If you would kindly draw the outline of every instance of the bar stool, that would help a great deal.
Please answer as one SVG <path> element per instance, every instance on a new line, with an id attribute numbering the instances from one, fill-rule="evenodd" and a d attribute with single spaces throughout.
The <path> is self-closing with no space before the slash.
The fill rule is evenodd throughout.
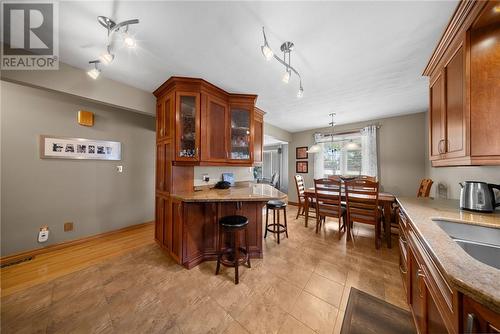
<path id="1" fill-rule="evenodd" d="M 235 267 L 235 284 L 239 284 L 239 272 L 238 268 L 240 264 L 247 264 L 248 268 L 251 268 L 249 252 L 248 229 L 247 230 L 248 222 L 248 218 L 243 216 L 235 215 L 222 217 L 219 221 L 219 229 L 217 258 L 216 275 L 218 275 L 220 268 L 220 263 L 227 267 Z M 240 232 L 244 231 L 245 237 L 245 248 L 240 247 Z M 223 249 L 223 242 L 226 235 L 229 235 L 229 248 Z M 240 255 L 241 252 L 243 256 Z"/>
<path id="2" fill-rule="evenodd" d="M 287 204 L 285 202 L 277 200 L 272 200 L 267 202 L 266 207 L 266 228 L 264 238 L 266 238 L 268 231 L 276 235 L 277 233 L 277 243 L 280 244 L 280 234 L 284 232 L 288 239 L 287 221 L 286 208 Z M 269 210 L 273 210 L 273 223 L 271 224 L 268 223 L 269 214 Z M 280 212 L 283 211 L 284 215 L 284 224 L 280 224 Z M 276 211 L 277 213 L 277 220 L 276 217 Z"/>

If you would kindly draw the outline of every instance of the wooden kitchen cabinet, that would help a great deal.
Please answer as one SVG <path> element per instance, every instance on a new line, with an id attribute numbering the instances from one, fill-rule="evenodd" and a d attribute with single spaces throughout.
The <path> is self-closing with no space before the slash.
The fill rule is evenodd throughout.
<path id="1" fill-rule="evenodd" d="M 500 315 L 490 310 L 467 296 L 463 296 L 463 308 L 461 326 L 461 332 L 466 333 L 500 333 Z"/>
<path id="2" fill-rule="evenodd" d="M 253 141 L 254 147 L 254 154 L 253 158 L 255 163 L 261 163 L 263 160 L 263 148 L 264 140 L 263 136 L 264 132 L 264 124 L 263 120 L 265 112 L 255 107 L 254 122 L 254 137 Z"/>
<path id="3" fill-rule="evenodd" d="M 170 138 L 174 139 L 175 147 L 172 163 L 185 166 L 205 165 L 228 166 L 232 165 L 245 166 L 252 166 L 254 162 L 254 140 L 260 145 L 263 139 L 263 118 L 260 119 L 260 126 L 255 134 L 254 118 L 255 103 L 257 96 L 250 94 L 231 94 L 201 79 L 172 77 L 161 86 L 153 93 L 157 98 L 157 140 L 159 141 Z"/>
<path id="4" fill-rule="evenodd" d="M 492 9 L 499 1 L 474 1 L 466 0 L 460 2 L 429 62 L 423 74 L 430 77 L 429 94 L 429 157 L 433 166 L 488 165 L 500 165 L 500 106 L 500 66 L 498 66 L 498 51 L 500 47 L 500 41 L 497 37 L 500 33 L 500 14 Z"/>

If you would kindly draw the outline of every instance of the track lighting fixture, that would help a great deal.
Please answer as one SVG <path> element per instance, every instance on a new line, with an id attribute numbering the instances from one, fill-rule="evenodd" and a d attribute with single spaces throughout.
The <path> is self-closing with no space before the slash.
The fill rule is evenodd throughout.
<path id="1" fill-rule="evenodd" d="M 288 41 L 283 43 L 280 48 L 283 53 L 283 59 L 277 56 L 272 50 L 267 40 L 264 27 L 262 27 L 262 31 L 264 40 L 264 44 L 260 47 L 263 55 L 267 61 L 273 58 L 285 66 L 285 72 L 283 75 L 282 80 L 284 83 L 288 83 L 291 77 L 292 71 L 298 76 L 299 80 L 299 89 L 297 95 L 298 99 L 302 97 L 304 92 L 302 84 L 301 77 L 299 73 L 295 68 L 291 66 L 291 52 L 294 48 L 294 44 Z"/>
<path id="2" fill-rule="evenodd" d="M 106 51 L 99 56 L 98 60 L 94 60 L 89 62 L 90 64 L 94 64 L 94 68 L 88 71 L 87 74 L 94 79 L 97 79 L 99 77 L 101 70 L 97 66 L 97 64 L 101 64 L 108 65 L 112 63 L 115 57 L 114 53 L 112 51 L 112 43 L 114 34 L 120 32 L 121 34 L 123 44 L 128 48 L 135 48 L 137 44 L 135 39 L 133 35 L 129 33 L 129 26 L 140 23 L 138 19 L 134 19 L 128 20 L 118 23 L 107 17 L 103 16 L 99 16 L 97 19 L 99 23 L 107 30 L 107 40 Z"/>
<path id="3" fill-rule="evenodd" d="M 108 45 L 107 50 L 107 51 L 101 54 L 99 58 L 100 62 L 105 65 L 109 65 L 114 59 L 114 53 L 113 55 L 110 51 L 110 47 Z"/>
<path id="4" fill-rule="evenodd" d="M 99 77 L 101 71 L 98 67 L 98 65 L 100 62 L 100 60 L 93 60 L 88 62 L 90 63 L 88 64 L 92 64 L 95 66 L 86 72 L 89 76 L 90 77 L 95 80 Z"/>

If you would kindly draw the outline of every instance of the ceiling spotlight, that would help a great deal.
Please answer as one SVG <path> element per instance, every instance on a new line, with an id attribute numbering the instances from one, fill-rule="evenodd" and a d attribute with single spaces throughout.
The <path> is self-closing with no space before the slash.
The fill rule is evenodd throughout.
<path id="1" fill-rule="evenodd" d="M 89 61 L 89 64 L 94 64 L 94 67 L 88 71 L 87 72 L 88 76 L 95 80 L 99 77 L 101 70 L 99 69 L 97 64 L 101 63 L 100 62 L 99 60 L 92 60 L 94 61 Z"/>
<path id="2" fill-rule="evenodd" d="M 290 79 L 291 73 L 291 71 L 287 69 L 284 74 L 282 78 L 282 80 L 284 83 L 288 83 Z"/>
<path id="3" fill-rule="evenodd" d="M 303 89 L 301 81 L 301 77 L 299 73 L 295 68 L 291 66 L 291 52 L 294 48 L 294 44 L 288 41 L 283 43 L 280 48 L 283 53 L 283 60 L 275 54 L 272 50 L 267 40 L 264 27 L 262 27 L 262 31 L 264 40 L 263 46 L 262 44 L 261 49 L 263 55 L 268 61 L 272 58 L 276 59 L 280 63 L 285 66 L 285 72 L 283 75 L 282 80 L 284 83 L 288 83 L 291 77 L 292 71 L 298 76 L 299 80 L 299 90 L 297 94 L 298 98 L 303 96 Z"/>
<path id="4" fill-rule="evenodd" d="M 108 45 L 107 51 L 101 54 L 99 58 L 100 62 L 104 64 L 105 65 L 109 65 L 114 60 L 114 56 L 110 51 L 110 49 Z"/>
<path id="5" fill-rule="evenodd" d="M 302 98 L 303 96 L 303 88 L 301 82 L 300 85 L 298 93 L 297 91 L 297 96 L 298 98 Z"/>
<path id="6" fill-rule="evenodd" d="M 125 32 L 123 36 L 123 41 L 126 47 L 131 48 L 135 48 L 137 44 L 135 38 L 127 32 Z"/>

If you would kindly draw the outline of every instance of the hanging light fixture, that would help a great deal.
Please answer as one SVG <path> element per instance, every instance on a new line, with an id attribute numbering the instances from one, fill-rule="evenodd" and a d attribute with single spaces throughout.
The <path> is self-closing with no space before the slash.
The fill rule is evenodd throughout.
<path id="1" fill-rule="evenodd" d="M 88 64 L 93 64 L 94 66 L 94 67 L 87 71 L 87 75 L 93 79 L 96 80 L 99 76 L 101 71 L 98 67 L 98 65 L 100 62 L 100 60 L 93 60 L 88 62 L 90 63 Z"/>
<path id="2" fill-rule="evenodd" d="M 110 65 L 116 57 L 112 52 L 112 41 L 115 33 L 120 32 L 122 37 L 122 41 L 124 45 L 128 48 L 135 48 L 137 44 L 135 38 L 129 31 L 129 25 L 139 24 L 139 19 L 132 19 L 117 23 L 108 17 L 104 16 L 98 16 L 97 20 L 107 31 L 107 40 L 106 51 L 101 54 L 97 60 L 93 60 L 88 63 L 94 64 L 94 68 L 90 69 L 87 73 L 91 78 L 96 79 L 98 78 L 101 72 L 97 65 L 98 64 Z"/>
<path id="3" fill-rule="evenodd" d="M 299 73 L 291 64 L 291 52 L 294 48 L 294 44 L 288 41 L 283 43 L 280 47 L 280 49 L 283 53 L 283 59 L 277 56 L 272 50 L 267 40 L 264 27 L 262 27 L 262 31 L 264 40 L 264 44 L 260 47 L 263 55 L 267 61 L 271 60 L 273 58 L 277 60 L 280 63 L 285 66 L 285 71 L 281 80 L 288 85 L 293 71 L 298 76 L 299 80 L 299 89 L 297 95 L 298 99 L 299 98 L 303 97 L 304 90 L 302 84 L 301 77 Z"/>
<path id="4" fill-rule="evenodd" d="M 335 120 L 334 122 L 334 116 L 335 118 L 336 114 L 337 113 L 333 112 L 328 115 L 331 117 L 331 121 L 329 124 L 331 128 L 331 132 L 328 134 L 331 138 L 332 143 L 334 139 L 334 128 L 336 124 Z M 321 150 L 320 144 L 316 143 L 310 147 L 309 150 L 306 151 L 309 153 L 319 153 Z"/>

